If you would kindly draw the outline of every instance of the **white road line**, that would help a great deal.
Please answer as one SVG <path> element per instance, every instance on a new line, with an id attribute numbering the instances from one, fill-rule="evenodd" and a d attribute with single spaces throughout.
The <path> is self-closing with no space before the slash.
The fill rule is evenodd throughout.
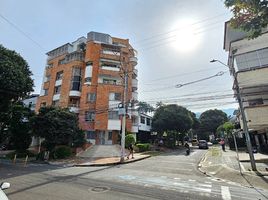
<path id="1" fill-rule="evenodd" d="M 221 186 L 221 191 L 222 199 L 225 200 L 231 200 L 231 195 L 229 189 L 229 187 L 225 186 Z"/>

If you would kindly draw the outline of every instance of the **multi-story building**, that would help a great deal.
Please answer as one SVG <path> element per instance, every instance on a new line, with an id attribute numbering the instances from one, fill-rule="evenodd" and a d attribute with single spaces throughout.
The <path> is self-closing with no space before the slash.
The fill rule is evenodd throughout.
<path id="1" fill-rule="evenodd" d="M 39 95 L 37 94 L 33 94 L 31 95 L 27 98 L 23 100 L 23 102 L 24 106 L 28 107 L 33 111 L 35 111 L 36 105 L 36 103 L 38 99 Z"/>
<path id="2" fill-rule="evenodd" d="M 137 142 L 146 143 L 151 142 L 152 140 L 151 132 L 152 126 L 151 127 L 152 121 L 152 117 L 144 113 L 143 113 L 136 111 L 135 116 L 139 116 L 132 119 L 132 133 L 134 133 L 135 138 Z"/>
<path id="3" fill-rule="evenodd" d="M 268 75 L 268 29 L 264 30 L 263 31 L 262 35 L 255 39 L 250 40 L 246 37 L 246 33 L 231 28 L 229 22 L 225 22 L 225 26 L 224 49 L 229 52 L 228 63 L 232 75 L 237 79 L 237 84 L 235 80 L 233 87 L 236 95 L 235 88 L 239 87 L 248 127 L 250 131 L 253 143 L 255 145 L 261 150 L 268 150 Z M 240 124 L 243 125 L 242 121 Z"/>
<path id="4" fill-rule="evenodd" d="M 138 117 L 132 110 L 134 106 L 133 102 L 137 101 L 137 88 L 138 84 L 137 77 L 137 70 L 135 67 L 137 63 L 136 51 L 130 44 L 128 39 L 123 39 L 112 37 L 108 34 L 93 32 L 89 32 L 86 37 L 82 37 L 71 43 L 68 43 L 48 52 L 47 65 L 45 68 L 44 77 L 40 96 L 37 103 L 36 111 L 38 112 L 39 108 L 43 106 L 54 106 L 67 107 L 78 115 L 80 128 L 85 131 L 87 140 L 94 144 L 116 144 L 119 138 L 119 134 L 122 129 L 121 116 L 119 112 L 124 96 L 124 77 L 126 74 L 128 78 L 127 85 L 127 101 L 129 105 L 128 117 L 126 121 L 126 130 L 132 132 L 132 120 Z"/>

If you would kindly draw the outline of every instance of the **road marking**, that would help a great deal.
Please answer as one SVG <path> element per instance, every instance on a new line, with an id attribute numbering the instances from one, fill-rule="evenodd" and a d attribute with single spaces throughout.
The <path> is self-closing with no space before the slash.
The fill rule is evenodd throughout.
<path id="1" fill-rule="evenodd" d="M 196 182 L 196 180 L 191 179 L 187 180 L 191 182 Z"/>
<path id="2" fill-rule="evenodd" d="M 240 168 L 241 166 L 241 171 L 244 172 L 246 171 L 242 163 L 239 162 Z"/>
<path id="3" fill-rule="evenodd" d="M 221 186 L 221 191 L 222 199 L 225 200 L 231 200 L 231 195 L 229 189 L 229 187 L 225 186 Z"/>

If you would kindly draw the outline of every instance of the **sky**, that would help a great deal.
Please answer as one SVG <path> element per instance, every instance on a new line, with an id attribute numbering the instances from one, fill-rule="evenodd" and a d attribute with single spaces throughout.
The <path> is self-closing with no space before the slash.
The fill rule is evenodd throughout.
<path id="1" fill-rule="evenodd" d="M 170 103 L 176 103 L 185 107 L 194 112 L 202 112 L 209 109 L 218 109 L 237 108 L 232 90 L 232 80 L 227 67 L 217 63 L 209 63 L 214 58 L 226 63 L 228 55 L 223 49 L 224 31 L 224 22 L 230 19 L 231 13 L 224 5 L 223 0 L 100 0 L 96 1 L 88 0 L 48 0 L 44 1 L 28 0 L 23 1 L 11 0 L 0 0 L 0 44 L 19 53 L 28 63 L 32 72 L 35 85 L 34 93 L 40 93 L 43 75 L 46 62 L 46 52 L 64 44 L 75 40 L 91 31 L 107 33 L 114 37 L 129 39 L 131 44 L 138 52 L 138 95 L 139 101 L 145 101 L 153 105 L 157 102 Z"/>

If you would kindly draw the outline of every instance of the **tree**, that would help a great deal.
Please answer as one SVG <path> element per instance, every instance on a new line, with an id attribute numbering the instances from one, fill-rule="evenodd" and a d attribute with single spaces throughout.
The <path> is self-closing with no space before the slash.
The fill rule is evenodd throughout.
<path id="1" fill-rule="evenodd" d="M 34 112 L 32 112 L 29 108 L 25 107 L 24 106 L 22 102 L 20 102 L 12 106 L 11 112 L 11 116 L 12 116 L 9 122 L 8 134 L 9 140 L 10 145 L 14 147 L 13 148 L 19 152 L 23 152 L 28 149 L 31 143 L 32 139 L 31 130 L 31 126 L 29 122 L 29 119 L 34 116 Z"/>
<path id="2" fill-rule="evenodd" d="M 163 105 L 157 108 L 153 117 L 152 122 L 152 129 L 157 132 L 161 137 L 165 131 L 166 132 L 168 141 L 167 142 L 167 143 L 169 147 L 173 147 L 175 146 L 175 142 L 179 137 L 183 143 L 183 139 L 185 135 L 185 133 L 191 129 L 194 122 L 192 113 L 190 111 L 183 107 L 175 104 L 170 104 L 172 105 Z"/>
<path id="3" fill-rule="evenodd" d="M 193 124 L 193 120 L 189 111 L 185 108 L 181 106 L 179 106 L 175 104 L 170 104 L 172 105 L 167 105 L 161 106 L 158 108 L 156 110 L 152 120 L 152 126 L 153 130 L 162 133 L 166 131 L 171 131 L 186 132 L 191 128 Z"/>
<path id="4" fill-rule="evenodd" d="M 146 113 L 154 111 L 154 108 L 149 104 L 145 102 L 139 102 L 138 105 L 138 111 L 144 113 Z"/>
<path id="5" fill-rule="evenodd" d="M 208 110 L 204 112 L 201 114 L 199 119 L 200 121 L 200 129 L 204 132 L 212 133 L 216 138 L 216 132 L 217 128 L 225 122 L 227 121 L 227 114 L 220 110 L 215 109 L 213 110 Z"/>
<path id="6" fill-rule="evenodd" d="M 32 74 L 27 63 L 19 54 L 14 51 L 9 50 L 0 45 L 0 135 L 0 139 L 4 133 L 8 126 L 8 121 L 10 121 L 10 117 L 11 104 L 16 102 L 21 99 L 27 96 L 33 89 L 33 81 L 31 78 Z"/>
<path id="7" fill-rule="evenodd" d="M 70 112 L 67 108 L 43 107 L 39 109 L 39 114 L 34 117 L 32 121 L 34 135 L 41 137 L 45 139 L 45 143 L 48 149 L 49 150 L 53 150 L 56 145 L 67 145 L 71 146 L 77 134 L 80 138 L 79 134 L 78 119 L 75 113 Z"/>
<path id="8" fill-rule="evenodd" d="M 247 33 L 249 38 L 255 38 L 261 35 L 262 31 L 262 29 L 267 27 L 268 23 L 268 1 L 266 0 L 246 0 L 248 1 L 242 0 L 225 0 L 225 7 L 230 8 L 234 15 L 235 16 L 231 18 L 231 26 L 236 29 L 241 29 Z"/>
<path id="9" fill-rule="evenodd" d="M 235 127 L 233 123 L 229 122 L 225 122 L 223 125 L 224 130 L 227 135 L 227 137 L 231 137 L 232 131 Z"/>

